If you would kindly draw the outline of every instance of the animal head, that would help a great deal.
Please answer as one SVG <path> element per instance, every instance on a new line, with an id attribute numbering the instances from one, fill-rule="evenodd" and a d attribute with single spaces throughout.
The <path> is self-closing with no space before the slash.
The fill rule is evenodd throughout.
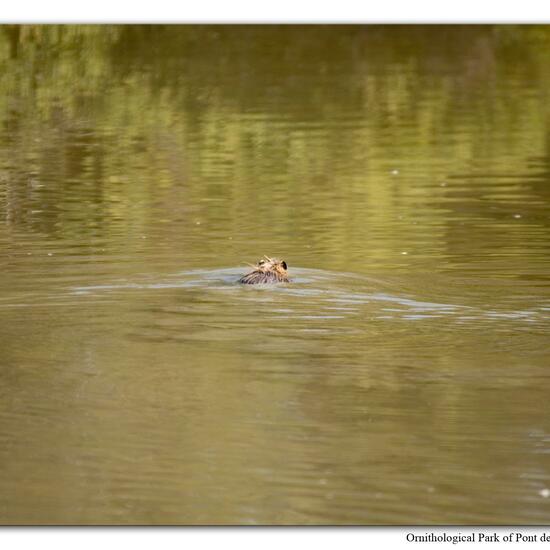
<path id="1" fill-rule="evenodd" d="M 284 277 L 287 275 L 287 265 L 285 261 L 276 258 L 272 258 L 265 256 L 260 260 L 256 266 L 254 266 L 255 269 L 262 272 L 275 272 Z"/>

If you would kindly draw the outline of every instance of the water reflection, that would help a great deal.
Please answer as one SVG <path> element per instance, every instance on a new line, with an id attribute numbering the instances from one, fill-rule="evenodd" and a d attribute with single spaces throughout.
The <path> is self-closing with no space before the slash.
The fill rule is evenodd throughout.
<path id="1" fill-rule="evenodd" d="M 3 490 L 0 502 L 1 523 L 144 523 L 209 524 L 546 523 L 549 509 L 548 335 L 550 311 L 548 95 L 548 27 L 220 26 L 5 26 L 0 28 L 0 141 L 0 328 L 0 459 Z M 254 288 L 235 284 L 245 266 L 267 252 L 288 261 L 293 284 Z"/>

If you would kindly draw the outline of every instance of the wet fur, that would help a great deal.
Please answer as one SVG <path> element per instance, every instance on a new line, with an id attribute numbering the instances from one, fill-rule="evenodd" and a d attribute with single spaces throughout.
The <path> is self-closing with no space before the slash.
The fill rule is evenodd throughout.
<path id="1" fill-rule="evenodd" d="M 239 283 L 246 284 L 265 284 L 285 282 L 289 282 L 287 271 L 287 266 L 284 261 L 264 256 L 265 259 L 260 260 L 257 265 L 253 266 L 253 270 L 239 279 Z"/>

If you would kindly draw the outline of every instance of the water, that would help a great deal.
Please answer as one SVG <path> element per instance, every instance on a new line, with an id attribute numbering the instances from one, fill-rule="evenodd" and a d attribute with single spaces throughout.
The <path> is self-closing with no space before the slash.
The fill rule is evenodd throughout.
<path id="1" fill-rule="evenodd" d="M 550 345 L 550 196 L 548 27 L 279 27 L 85 27 L 0 27 L 0 258 L 0 523 L 7 524 L 547 524 L 550 517 Z M 263 253 L 287 260 L 292 283 L 260 287 L 239 286 L 236 281 Z"/>

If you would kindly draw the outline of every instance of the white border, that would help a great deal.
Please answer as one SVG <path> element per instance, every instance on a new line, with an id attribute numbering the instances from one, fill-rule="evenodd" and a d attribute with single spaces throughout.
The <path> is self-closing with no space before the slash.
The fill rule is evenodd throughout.
<path id="1" fill-rule="evenodd" d="M 530 527 L 439 527 L 353 528 L 349 527 L 327 528 L 133 528 L 0 528 L 0 544 L 7 549 L 31 548 L 45 550 L 97 550 L 117 549 L 148 550 L 155 547 L 164 550 L 192 550 L 204 548 L 250 550 L 304 550 L 311 548 L 318 550 L 330 550 L 342 548 L 349 550 L 366 550 L 370 548 L 405 548 L 418 550 L 444 548 L 466 550 L 474 549 L 512 547 L 516 549 L 545 547 L 548 543 L 539 541 L 542 534 L 550 538 L 550 528 Z M 407 542 L 408 533 L 423 535 L 430 533 L 451 536 L 460 534 L 464 535 L 474 533 L 477 540 L 479 532 L 488 537 L 495 533 L 500 537 L 499 542 L 463 542 L 456 544 L 449 542 Z M 537 542 L 515 542 L 515 536 L 518 532 L 524 535 L 537 535 Z M 506 536 L 512 536 L 510 543 L 505 540 Z"/>
<path id="2" fill-rule="evenodd" d="M 70 23 L 234 23 L 374 23 L 507 23 L 520 22 L 525 23 L 550 22 L 550 3 L 539 0 L 523 0 L 519 2 L 488 0 L 465 0 L 449 2 L 430 0 L 340 0 L 336 1 L 316 0 L 275 0 L 264 2 L 257 0 L 202 0 L 198 2 L 179 0 L 156 0 L 152 3 L 138 0 L 96 0 L 92 2 L 80 2 L 73 0 L 19 0 L 15 2 L 4 1 L 0 10 L 0 22 L 9 23 L 53 23 L 57 22 Z"/>

